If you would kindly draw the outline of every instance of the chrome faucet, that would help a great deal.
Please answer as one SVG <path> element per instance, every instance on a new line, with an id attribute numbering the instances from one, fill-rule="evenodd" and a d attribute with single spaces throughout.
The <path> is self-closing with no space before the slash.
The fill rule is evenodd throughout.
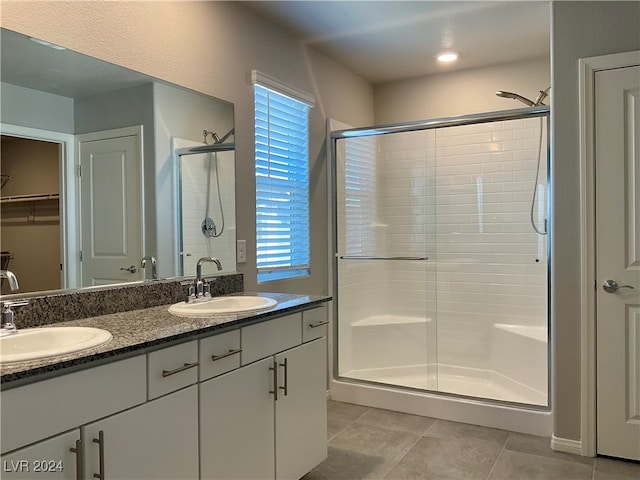
<path id="1" fill-rule="evenodd" d="M 0 270 L 0 278 L 6 278 L 8 281 L 11 291 L 14 291 L 19 289 L 19 285 L 16 277 L 11 271 L 7 270 Z"/>
<path id="2" fill-rule="evenodd" d="M 209 298 L 211 297 L 210 288 L 210 284 L 203 279 L 202 274 L 202 265 L 207 262 L 211 262 L 216 264 L 218 271 L 222 270 L 221 262 L 216 257 L 202 257 L 197 261 L 196 268 L 196 277 L 193 284 L 189 289 L 189 294 L 187 300 L 189 302 L 197 301 L 198 299 Z"/>
<path id="3" fill-rule="evenodd" d="M 25 300 L 20 301 L 6 301 L 1 303 L 0 306 L 1 325 L 0 326 L 0 337 L 5 336 L 11 334 L 17 333 L 18 330 L 14 322 L 14 317 L 15 313 L 12 309 L 12 307 L 23 306 L 28 304 L 29 302 Z"/>
<path id="4" fill-rule="evenodd" d="M 151 263 L 152 269 L 152 277 L 153 281 L 158 279 L 157 274 L 157 262 L 154 256 L 145 256 L 141 261 L 140 267 L 144 269 L 145 269 L 148 261 L 152 262 Z"/>
<path id="5" fill-rule="evenodd" d="M 29 301 L 24 300 L 20 301 L 5 301 L 0 304 L 0 313 L 1 317 L 0 326 L 0 336 L 16 333 L 17 329 L 14 323 L 14 314 L 12 307 L 27 305 Z M 6 278 L 12 291 L 19 290 L 19 285 L 16 277 L 10 270 L 0 270 L 0 278 Z"/>

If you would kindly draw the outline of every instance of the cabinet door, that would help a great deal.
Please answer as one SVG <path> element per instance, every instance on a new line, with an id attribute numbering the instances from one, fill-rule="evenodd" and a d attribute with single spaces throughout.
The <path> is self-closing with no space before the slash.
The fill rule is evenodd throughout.
<path id="1" fill-rule="evenodd" d="M 125 480 L 198 479 L 198 451 L 197 386 L 190 387 L 152 401 L 135 408 L 83 427 L 83 442 L 85 451 L 86 477 L 93 478 L 94 474 L 102 473 L 104 478 L 111 480 Z M 103 432 L 102 445 L 93 441 L 100 438 L 99 433 Z M 100 446 L 104 452 L 101 473 Z"/>
<path id="2" fill-rule="evenodd" d="M 77 429 L 67 433 L 2 456 L 1 460 L 2 468 L 1 479 L 21 479 L 74 480 L 78 479 L 77 456 L 69 449 L 76 448 L 76 441 L 80 439 L 80 431 Z M 82 451 L 77 453 L 82 456 Z"/>
<path id="3" fill-rule="evenodd" d="M 278 366 L 279 392 L 276 404 L 276 476 L 278 480 L 298 480 L 327 457 L 326 402 L 326 338 L 321 338 L 284 352 L 276 356 Z"/>
<path id="4" fill-rule="evenodd" d="M 273 392 L 273 356 L 200 384 L 200 446 L 201 480 L 222 479 L 254 480 L 274 478 L 274 419 Z"/>

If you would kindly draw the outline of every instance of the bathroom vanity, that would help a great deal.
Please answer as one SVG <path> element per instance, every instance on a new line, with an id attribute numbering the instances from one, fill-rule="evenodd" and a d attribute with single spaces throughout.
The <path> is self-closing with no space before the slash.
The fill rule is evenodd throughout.
<path id="1" fill-rule="evenodd" d="M 105 345 L 79 353 L 35 361 L 2 365 L 2 453 L 1 464 L 2 478 L 93 479 L 299 479 L 327 456 L 326 425 L 327 305 L 330 297 L 275 294 L 260 294 L 278 300 L 276 307 L 259 312 L 199 318 L 182 318 L 168 314 L 167 305 L 60 323 L 53 326 L 92 326 L 109 330 L 114 338 Z"/>

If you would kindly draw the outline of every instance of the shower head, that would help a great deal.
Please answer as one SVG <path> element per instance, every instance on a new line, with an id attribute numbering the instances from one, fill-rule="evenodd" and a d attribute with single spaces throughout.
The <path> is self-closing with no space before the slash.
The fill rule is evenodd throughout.
<path id="1" fill-rule="evenodd" d="M 514 99 L 514 100 L 518 100 L 528 106 L 536 106 L 537 104 L 531 100 L 518 94 L 510 92 L 504 91 L 498 91 L 497 90 L 496 95 L 500 97 Z"/>

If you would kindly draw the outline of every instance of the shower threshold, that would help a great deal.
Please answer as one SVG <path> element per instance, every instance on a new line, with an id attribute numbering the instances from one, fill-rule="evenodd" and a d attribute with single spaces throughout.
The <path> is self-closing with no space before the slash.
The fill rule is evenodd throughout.
<path id="1" fill-rule="evenodd" d="M 384 368 L 353 370 L 341 373 L 341 377 L 356 380 L 360 380 L 393 386 L 406 387 L 437 393 L 446 393 L 471 397 L 532 405 L 537 406 L 547 406 L 547 396 L 544 392 L 540 392 L 494 371 L 436 364 L 427 366 L 420 365 Z"/>

